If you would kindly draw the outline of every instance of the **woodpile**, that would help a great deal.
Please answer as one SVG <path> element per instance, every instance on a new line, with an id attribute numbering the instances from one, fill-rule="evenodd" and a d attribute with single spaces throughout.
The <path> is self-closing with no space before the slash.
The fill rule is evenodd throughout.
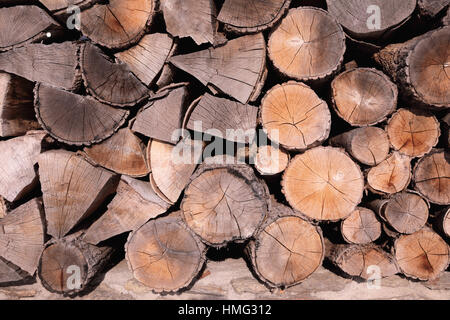
<path id="1" fill-rule="evenodd" d="M 172 293 L 188 289 L 201 277 L 211 255 L 233 247 L 246 260 L 254 275 L 271 290 L 300 284 L 324 264 L 344 276 L 370 281 L 398 274 L 423 281 L 434 280 L 447 270 L 450 262 L 450 60 L 450 0 L 322 0 L 317 2 L 294 0 L 73 0 L 69 1 L 33 0 L 0 2 L 0 286 L 20 284 L 34 277 L 49 291 L 72 297 L 91 290 L 99 276 L 119 258 L 125 258 L 135 279 L 157 293 Z M 377 11 L 383 18 L 377 22 Z"/>

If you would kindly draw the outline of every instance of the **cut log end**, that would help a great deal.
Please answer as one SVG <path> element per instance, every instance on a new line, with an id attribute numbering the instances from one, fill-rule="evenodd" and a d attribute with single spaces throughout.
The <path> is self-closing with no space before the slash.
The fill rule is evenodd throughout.
<path id="1" fill-rule="evenodd" d="M 381 235 L 381 224 L 376 217 L 373 211 L 369 209 L 361 207 L 357 207 L 346 219 L 342 221 L 341 225 L 341 229 L 342 235 L 345 241 L 352 244 L 367 244 L 373 242 L 378 239 Z"/>
<path id="2" fill-rule="evenodd" d="M 258 148 L 254 161 L 255 167 L 260 174 L 264 176 L 270 176 L 279 174 L 284 171 L 287 167 L 289 163 L 290 156 L 287 152 L 277 147 L 270 145 L 262 146 Z"/>

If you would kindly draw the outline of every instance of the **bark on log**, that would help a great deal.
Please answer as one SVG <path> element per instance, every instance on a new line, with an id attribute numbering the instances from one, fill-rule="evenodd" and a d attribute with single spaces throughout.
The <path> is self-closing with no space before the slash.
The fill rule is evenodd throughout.
<path id="1" fill-rule="evenodd" d="M 124 176 L 118 186 L 116 195 L 108 206 L 108 210 L 92 225 L 88 229 L 84 235 L 83 240 L 89 243 L 95 244 L 113 237 L 113 236 L 138 229 L 148 221 L 166 212 L 170 205 L 164 201 L 154 192 L 149 183 Z"/>
<path id="2" fill-rule="evenodd" d="M 137 280 L 158 293 L 167 292 L 175 292 L 190 285 L 200 272 L 205 262 L 205 258 L 206 248 L 195 234 L 185 226 L 180 216 L 180 212 L 176 212 L 166 217 L 150 221 L 139 229 L 131 234 L 126 245 L 126 257 L 129 268 Z"/>
<path id="3" fill-rule="evenodd" d="M 440 135 L 440 125 L 435 116 L 426 112 L 416 109 L 399 109 L 388 122 L 386 130 L 388 134 L 390 142 L 394 149 L 410 157 L 421 157 L 430 152 L 433 147 L 438 143 Z"/>
<path id="4" fill-rule="evenodd" d="M 260 279 L 268 286 L 274 288 L 280 287 L 285 288 L 301 283 L 313 273 L 321 266 L 324 256 L 325 251 L 322 234 L 320 228 L 304 220 L 293 210 L 289 207 L 273 202 L 270 214 L 270 218 L 262 225 L 252 241 L 248 244 L 247 251 L 253 269 Z"/>
<path id="5" fill-rule="evenodd" d="M 449 257 L 450 253 L 448 244 L 435 232 L 427 228 L 421 230 L 411 235 L 403 235 L 395 241 L 394 248 L 394 254 L 400 269 L 403 274 L 414 279 L 425 280 L 432 280 L 438 278 L 443 271 L 447 269 L 450 261 Z"/>
<path id="6" fill-rule="evenodd" d="M 449 238 L 450 238 L 450 208 L 446 208 L 448 209 L 444 209 L 440 214 L 439 219 L 440 228 L 443 232 L 446 237 Z"/>
<path id="7" fill-rule="evenodd" d="M 278 146 L 266 145 L 258 148 L 256 155 L 254 159 L 254 165 L 257 171 L 263 176 L 272 176 L 277 175 L 283 172 L 287 167 L 289 163 L 290 159 L 290 155 L 285 151 Z"/>
<path id="8" fill-rule="evenodd" d="M 42 127 L 55 139 L 64 143 L 74 145 L 89 145 L 103 141 L 112 135 L 123 125 L 129 115 L 129 111 L 117 109 L 105 104 L 101 103 L 89 96 L 83 96 L 75 94 L 38 83 L 35 88 L 35 109 L 37 118 Z"/>
<path id="9" fill-rule="evenodd" d="M 0 219 L 5 217 L 7 214 L 8 210 L 7 206 L 5 202 L 5 200 L 1 195 L 0 198 Z"/>
<path id="10" fill-rule="evenodd" d="M 282 18 L 290 6 L 291 0 L 265 0 L 261 1 L 249 0 L 226 0 L 221 9 L 217 19 L 224 24 L 225 30 L 235 33 L 252 33 L 262 31 L 272 27 Z"/>
<path id="11" fill-rule="evenodd" d="M 447 7 L 450 5 L 450 1 L 448 0 L 418 0 L 418 8 L 420 16 L 430 19 L 435 17 L 439 14 Z"/>
<path id="12" fill-rule="evenodd" d="M 288 150 L 297 151 L 302 151 L 320 144 L 328 138 L 331 127 L 331 115 L 326 102 L 319 98 L 315 92 L 305 84 L 292 81 L 290 81 L 281 85 L 277 85 L 268 91 L 262 100 L 260 111 L 260 119 L 264 130 L 272 142 L 278 143 Z"/>
<path id="13" fill-rule="evenodd" d="M 129 128 L 123 128 L 111 137 L 99 144 L 94 145 L 90 147 L 84 148 L 84 152 L 88 158 L 88 160 L 107 169 L 111 170 L 119 174 L 123 174 L 133 177 L 143 177 L 148 175 L 150 171 L 150 167 L 146 157 L 146 149 L 144 143 L 137 137 L 133 133 Z"/>
<path id="14" fill-rule="evenodd" d="M 205 86 L 209 85 L 214 87 L 244 104 L 256 99 L 259 94 L 257 89 L 264 75 L 266 58 L 266 44 L 263 36 L 260 32 L 259 34 L 240 37 L 236 39 L 228 41 L 225 45 L 217 48 L 212 48 L 188 54 L 174 56 L 169 61 L 178 68 L 192 75 L 200 81 Z"/>
<path id="15" fill-rule="evenodd" d="M 110 194 L 115 192 L 117 185 L 117 176 L 102 168 L 94 167 L 81 157 L 71 152 L 63 150 L 53 150 L 41 154 L 38 159 L 39 167 L 39 173 L 43 196 L 46 214 L 47 228 L 47 233 L 56 238 L 62 238 L 70 232 L 74 226 L 94 212 Z"/>
<path id="16" fill-rule="evenodd" d="M 11 203 L 18 200 L 34 188 L 37 182 L 37 178 L 34 166 L 36 164 L 38 155 L 42 152 L 42 141 L 46 135 L 44 131 L 34 131 L 27 135 L 0 142 L 1 167 L 0 176 L 0 195 Z"/>
<path id="17" fill-rule="evenodd" d="M 272 32 L 269 38 L 268 48 L 269 56 L 277 70 L 289 77 L 302 81 L 322 80 L 328 78 L 339 70 L 343 61 L 344 53 L 346 49 L 345 42 L 345 35 L 342 28 L 337 22 L 335 18 L 322 9 L 311 7 L 299 7 L 301 8 L 291 9 L 288 14 L 276 28 Z"/>
<path id="18" fill-rule="evenodd" d="M 265 183 L 256 177 L 252 168 L 244 164 L 229 165 L 223 164 L 203 163 L 191 178 L 191 182 L 186 188 L 181 207 L 186 224 L 206 243 L 211 246 L 220 247 L 234 240 L 240 241 L 245 240 L 253 236 L 267 214 L 270 207 L 269 192 Z"/>
<path id="19" fill-rule="evenodd" d="M 351 158 L 344 153 L 341 149 L 329 147 L 317 147 L 295 157 L 283 174 L 283 178 L 281 183 L 283 192 L 292 207 L 308 217 L 315 220 L 337 221 L 350 215 L 361 201 L 363 195 L 364 185 L 364 179 L 359 166 L 355 164 Z"/>
<path id="20" fill-rule="evenodd" d="M 89 37 L 92 41 L 108 48 L 115 49 L 125 48 L 138 42 L 144 34 L 153 17 L 155 10 L 155 0 L 110 0 L 105 4 L 97 4 L 90 8 L 81 12 L 80 17 L 81 27 L 81 31 L 85 36 Z"/>
<path id="21" fill-rule="evenodd" d="M 332 98 L 333 106 L 336 112 L 340 117 L 353 126 L 368 126 L 377 124 L 386 120 L 387 116 L 394 112 L 397 106 L 397 99 L 398 93 L 396 85 L 384 74 L 376 69 L 362 68 L 357 68 L 346 71 L 335 78 L 332 83 Z"/>
<path id="22" fill-rule="evenodd" d="M 78 66 L 78 55 L 79 47 L 76 43 L 68 42 L 58 43 L 46 45 L 42 44 L 31 44 L 4 52 L 0 54 L 0 70 L 17 75 L 34 82 L 39 82 L 56 87 L 71 91 L 78 89 L 81 84 L 81 76 Z"/>
<path id="23" fill-rule="evenodd" d="M 375 166 L 379 164 L 387 158 L 389 154 L 390 145 L 387 133 L 383 129 L 375 127 L 362 127 L 364 128 L 359 128 L 349 131 L 330 139 L 330 144 L 334 146 L 341 146 L 356 160 L 363 164 L 371 166 Z"/>
<path id="24" fill-rule="evenodd" d="M 351 244 L 367 244 L 375 241 L 381 236 L 382 226 L 376 217 L 375 213 L 371 210 L 363 207 L 357 207 L 347 218 L 342 221 L 340 228 L 343 237 L 345 241 Z"/>
<path id="25" fill-rule="evenodd" d="M 450 107 L 450 79 L 448 76 L 450 69 L 450 64 L 447 59 L 450 51 L 450 47 L 447 40 L 450 36 L 450 27 L 444 27 L 427 33 L 401 44 L 394 44 L 388 46 L 374 56 L 375 59 L 399 86 L 404 99 L 409 100 L 411 104 L 422 107 L 442 109 Z"/>
<path id="26" fill-rule="evenodd" d="M 442 205 L 450 205 L 450 162 L 448 152 L 443 150 L 433 150 L 431 153 L 418 160 L 415 166 L 413 175 L 414 187 L 422 196 L 431 202 Z"/>

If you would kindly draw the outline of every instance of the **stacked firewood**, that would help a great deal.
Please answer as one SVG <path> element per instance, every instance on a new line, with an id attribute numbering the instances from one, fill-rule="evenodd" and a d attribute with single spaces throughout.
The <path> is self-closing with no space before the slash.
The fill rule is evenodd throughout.
<path id="1" fill-rule="evenodd" d="M 316 1 L 288 0 L 9 0 L 0 2 L 0 285 L 11 285 L 34 276 L 50 291 L 73 296 L 88 289 L 94 277 L 110 264 L 115 252 L 124 253 L 133 277 L 156 292 L 175 292 L 192 284 L 201 274 L 210 251 L 238 242 L 255 275 L 270 288 L 284 288 L 303 282 L 327 260 L 348 275 L 366 280 L 401 273 L 416 280 L 436 280 L 450 263 L 450 170 L 449 137 L 450 115 L 450 12 L 448 0 L 339 0 Z M 129 233 L 126 244 L 110 240 Z"/>

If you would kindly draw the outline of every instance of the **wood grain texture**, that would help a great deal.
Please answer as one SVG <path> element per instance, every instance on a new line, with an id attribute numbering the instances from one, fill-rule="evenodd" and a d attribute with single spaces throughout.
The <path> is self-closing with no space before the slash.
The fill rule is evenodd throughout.
<path id="1" fill-rule="evenodd" d="M 254 160 L 254 165 L 256 169 L 261 175 L 266 176 L 270 176 L 277 175 L 284 171 L 287 167 L 289 163 L 290 159 L 290 154 L 277 146 L 271 145 L 264 146 L 258 147 Z"/>
<path id="2" fill-rule="evenodd" d="M 340 230 L 345 241 L 351 244 L 367 244 L 373 242 L 378 239 L 381 235 L 382 227 L 381 229 L 381 224 L 378 220 L 375 214 L 372 210 L 362 207 L 357 207 L 348 217 L 341 222 Z"/>

